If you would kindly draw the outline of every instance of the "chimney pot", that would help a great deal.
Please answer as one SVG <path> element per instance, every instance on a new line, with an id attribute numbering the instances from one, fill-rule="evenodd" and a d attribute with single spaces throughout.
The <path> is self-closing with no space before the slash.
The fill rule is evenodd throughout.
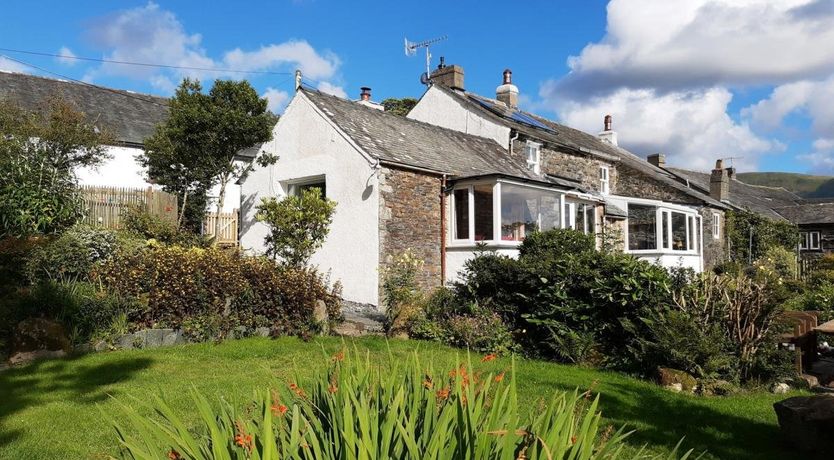
<path id="1" fill-rule="evenodd" d="M 613 119 L 611 115 L 607 113 L 604 118 L 604 131 L 611 131 L 612 129 L 612 125 Z"/>
<path id="2" fill-rule="evenodd" d="M 508 68 L 504 70 L 503 75 L 503 84 L 506 85 L 512 84 L 512 73 L 511 69 Z"/>
<path id="3" fill-rule="evenodd" d="M 496 99 L 501 102 L 510 109 L 516 109 L 518 106 L 518 88 L 512 84 L 512 72 L 509 68 L 504 70 L 502 84 L 496 88 Z"/>
<path id="4" fill-rule="evenodd" d="M 371 97 L 371 88 L 369 87 L 361 87 L 360 99 L 363 101 L 370 101 Z"/>
<path id="5" fill-rule="evenodd" d="M 445 57 L 441 55 L 439 64 L 437 68 L 440 69 L 442 69 L 446 67 L 445 62 Z"/>

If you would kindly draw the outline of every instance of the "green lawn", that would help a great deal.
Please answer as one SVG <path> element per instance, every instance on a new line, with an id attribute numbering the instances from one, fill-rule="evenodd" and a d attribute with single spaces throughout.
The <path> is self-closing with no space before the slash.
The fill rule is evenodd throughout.
<path id="1" fill-rule="evenodd" d="M 195 419 L 189 405 L 188 389 L 193 385 L 216 401 L 219 395 L 241 404 L 252 396 L 253 389 L 280 386 L 297 376 L 302 385 L 328 364 L 325 358 L 341 347 L 341 339 L 323 338 L 307 343 L 294 338 L 270 339 L 256 338 L 219 344 L 200 344 L 161 349 L 101 353 L 61 360 L 44 361 L 0 373 L 0 459 L 106 458 L 119 450 L 110 421 L 117 414 L 112 396 L 126 402 L 132 397 L 146 400 L 149 394 L 161 393 L 190 420 Z M 783 397 L 764 393 L 722 398 L 704 398 L 670 393 L 654 385 L 617 374 L 523 359 L 516 364 L 520 396 L 532 412 L 540 401 L 556 390 L 588 389 L 591 384 L 600 393 L 603 416 L 616 427 L 625 424 L 639 431 L 629 440 L 633 446 L 648 445 L 653 452 L 668 451 L 685 435 L 685 447 L 709 451 L 709 458 L 744 459 L 785 459 L 794 457 L 781 440 L 771 404 Z M 396 358 L 404 359 L 417 346 L 425 358 L 432 357 L 436 368 L 452 364 L 461 351 L 427 343 L 408 341 L 393 341 L 388 344 Z M 382 364 L 388 360 L 385 340 L 373 338 L 356 340 L 359 350 L 370 350 L 372 357 Z M 475 366 L 496 370 L 509 367 L 509 358 Z"/>

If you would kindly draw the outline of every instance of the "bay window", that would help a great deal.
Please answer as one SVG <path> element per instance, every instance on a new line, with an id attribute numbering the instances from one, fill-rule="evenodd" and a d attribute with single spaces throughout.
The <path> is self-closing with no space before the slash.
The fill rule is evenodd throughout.
<path id="1" fill-rule="evenodd" d="M 700 217 L 691 212 L 679 211 L 661 206 L 628 203 L 628 234 L 629 250 L 666 251 L 686 251 L 690 252 L 697 251 L 700 245 L 698 241 L 700 237 Z"/>
<path id="2" fill-rule="evenodd" d="M 457 185 L 453 191 L 451 200 L 452 218 L 451 239 L 459 243 L 471 243 L 483 241 L 506 242 L 520 242 L 532 233 L 538 230 L 544 231 L 557 228 L 571 228 L 588 233 L 595 233 L 596 204 L 582 202 L 578 200 L 566 201 L 564 191 L 537 186 L 525 185 L 499 180 L 495 182 L 485 182 L 468 185 Z"/>

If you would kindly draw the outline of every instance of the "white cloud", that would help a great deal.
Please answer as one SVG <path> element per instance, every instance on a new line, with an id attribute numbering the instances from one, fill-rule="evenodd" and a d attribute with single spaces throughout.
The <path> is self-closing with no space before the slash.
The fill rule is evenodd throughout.
<path id="1" fill-rule="evenodd" d="M 799 155 L 798 159 L 809 165 L 811 171 L 820 174 L 834 174 L 834 138 L 818 138 L 813 143 L 813 151 L 807 154 Z"/>
<path id="2" fill-rule="evenodd" d="M 741 170 L 754 169 L 761 154 L 782 148 L 779 144 L 756 136 L 747 125 L 736 123 L 725 113 L 733 95 L 724 88 L 711 88 L 706 90 L 701 90 L 660 94 L 654 90 L 643 89 L 639 90 L 621 89 L 609 95 L 595 97 L 585 101 L 566 101 L 560 108 L 561 117 L 566 124 L 588 132 L 595 133 L 601 131 L 604 114 L 613 114 L 614 128 L 618 132 L 620 145 L 632 151 L 644 154 L 659 152 L 667 154 L 667 162 L 673 165 L 703 170 L 710 169 L 718 157 L 743 157 L 733 163 Z"/>
<path id="3" fill-rule="evenodd" d="M 25 66 L 14 61 L 8 59 L 0 55 L 0 71 L 12 72 L 25 73 L 31 73 L 31 69 Z"/>
<path id="4" fill-rule="evenodd" d="M 268 109 L 274 113 L 279 114 L 283 112 L 289 99 L 289 95 L 288 92 L 276 89 L 271 87 L 267 87 L 265 93 L 261 96 L 267 99 L 268 103 Z"/>
<path id="5" fill-rule="evenodd" d="M 328 82 L 321 82 L 317 87 L 317 89 L 325 93 L 331 94 L 343 98 L 347 98 L 347 95 L 345 91 L 341 86 L 337 86 L 332 84 Z"/>
<path id="6" fill-rule="evenodd" d="M 57 52 L 61 57 L 56 58 L 60 63 L 69 66 L 75 65 L 78 61 L 75 59 L 76 55 L 72 52 L 70 48 L 64 46 Z"/>
<path id="7" fill-rule="evenodd" d="M 811 117 L 813 130 L 819 135 L 834 138 L 834 76 L 824 80 L 814 81 L 805 80 L 786 84 L 776 87 L 768 98 L 760 101 L 744 109 L 742 113 L 745 117 L 749 118 L 754 125 L 766 129 L 773 129 L 779 126 L 787 115 L 798 112 L 805 112 Z"/>
<path id="8" fill-rule="evenodd" d="M 100 75 L 113 75 L 148 80 L 161 91 L 170 93 L 181 78 L 188 77 L 204 80 L 219 78 L 253 78 L 251 74 L 220 71 L 224 69 L 254 71 L 272 71 L 292 73 L 297 68 L 310 78 L 324 80 L 336 77 L 341 63 L 336 55 L 328 51 L 319 52 L 304 40 L 292 40 L 282 43 L 265 45 L 256 50 L 248 51 L 237 48 L 224 52 L 220 59 L 210 57 L 202 45 L 202 35 L 194 33 L 189 33 L 173 12 L 163 9 L 151 2 L 144 6 L 122 11 L 96 21 L 91 25 L 89 35 L 93 44 L 104 50 L 106 59 L 218 70 L 191 70 L 133 66 L 106 63 L 86 75 L 91 80 Z"/>

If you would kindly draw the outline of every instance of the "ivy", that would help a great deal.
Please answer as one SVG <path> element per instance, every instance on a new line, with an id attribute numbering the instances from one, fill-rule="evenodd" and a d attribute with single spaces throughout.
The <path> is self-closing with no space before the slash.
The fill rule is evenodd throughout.
<path id="1" fill-rule="evenodd" d="M 780 247 L 790 250 L 795 250 L 799 242 L 798 226 L 786 221 L 777 221 L 747 210 L 743 211 L 727 211 L 726 216 L 726 231 L 728 246 L 728 253 L 732 261 L 746 264 L 761 257 L 772 247 Z"/>

